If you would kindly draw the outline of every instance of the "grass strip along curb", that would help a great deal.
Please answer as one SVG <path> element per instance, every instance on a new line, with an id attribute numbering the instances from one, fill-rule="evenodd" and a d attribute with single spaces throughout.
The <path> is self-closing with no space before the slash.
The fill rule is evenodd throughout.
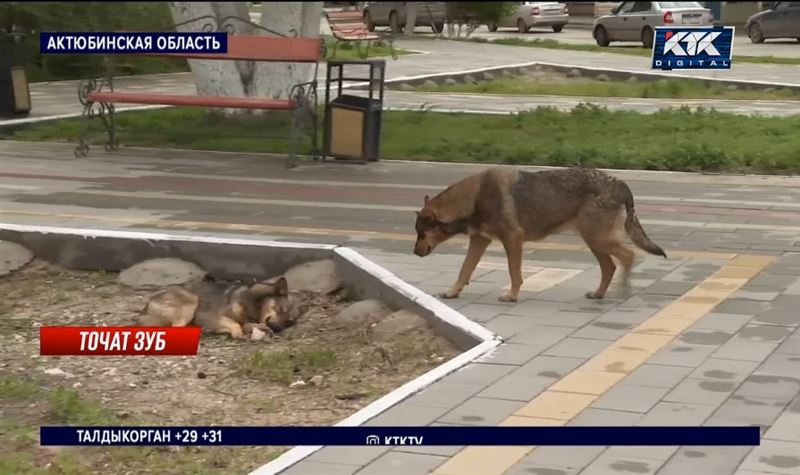
<path id="1" fill-rule="evenodd" d="M 786 117 L 746 116 L 685 107 L 647 114 L 631 111 L 613 111 L 594 105 L 581 104 L 569 112 L 547 107 L 505 116 L 479 114 L 402 111 L 385 112 L 381 141 L 382 159 L 392 159 L 529 165 L 582 166 L 624 169 L 795 174 L 800 172 L 800 115 Z M 288 128 L 288 114 L 270 114 L 257 117 L 222 117 L 191 108 L 170 108 L 160 110 L 129 112 L 117 116 L 118 132 L 123 145 L 256 153 L 286 153 L 288 143 L 281 136 Z M 0 138 L 28 141 L 75 141 L 83 124 L 80 119 L 64 119 L 0 130 Z M 102 145 L 103 137 L 98 127 L 96 139 Z M 276 138 L 265 137 L 266 129 Z"/>

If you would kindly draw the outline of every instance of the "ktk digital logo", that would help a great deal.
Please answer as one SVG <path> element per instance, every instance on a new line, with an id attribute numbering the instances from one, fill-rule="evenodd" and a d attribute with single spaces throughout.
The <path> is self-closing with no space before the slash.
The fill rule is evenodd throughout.
<path id="1" fill-rule="evenodd" d="M 723 26 L 721 27 L 657 27 L 653 44 L 653 69 L 669 70 L 680 69 L 731 69 L 734 27 Z"/>

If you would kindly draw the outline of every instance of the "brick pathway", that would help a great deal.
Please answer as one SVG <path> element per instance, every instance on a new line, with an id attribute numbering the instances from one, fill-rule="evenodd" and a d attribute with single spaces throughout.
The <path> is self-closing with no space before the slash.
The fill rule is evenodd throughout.
<path id="1" fill-rule="evenodd" d="M 761 425 L 763 437 L 761 447 L 325 447 L 282 474 L 479 475 L 649 474 L 800 474 L 800 257 L 800 177 L 750 177 L 620 171 L 636 195 L 640 217 L 649 235 L 666 249 L 669 259 L 642 256 L 634 272 L 634 296 L 622 300 L 614 287 L 605 301 L 587 301 L 582 294 L 597 283 L 599 266 L 574 236 L 562 236 L 525 248 L 525 287 L 518 303 L 502 304 L 495 299 L 508 282 L 502 249 L 492 247 L 460 299 L 446 302 L 506 340 L 494 353 L 441 380 L 369 421 L 367 425 L 539 425 Z M 454 279 L 464 253 L 465 240 L 457 240 L 424 260 L 411 255 L 413 215 L 423 198 L 479 167 L 464 165 L 378 162 L 365 167 L 330 163 L 285 170 L 282 159 L 234 154 L 126 149 L 111 156 L 96 150 L 89 158 L 74 160 L 71 145 L 4 142 L 0 186 L 3 222 L 145 230 L 159 229 L 215 233 L 246 233 L 272 239 L 343 244 L 354 248 L 428 293 L 440 292 Z"/>

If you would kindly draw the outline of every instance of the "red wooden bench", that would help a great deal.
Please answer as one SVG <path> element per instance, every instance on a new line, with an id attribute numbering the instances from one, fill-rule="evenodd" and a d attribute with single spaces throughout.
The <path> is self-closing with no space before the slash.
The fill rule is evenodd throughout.
<path id="1" fill-rule="evenodd" d="M 343 10 L 339 11 L 325 10 L 325 14 L 333 36 L 335 40 L 333 50 L 331 57 L 334 59 L 339 42 L 356 42 L 359 55 L 364 59 L 368 58 L 370 44 L 381 44 L 385 42 L 389 45 L 391 55 L 393 59 L 397 59 L 397 55 L 393 45 L 393 39 L 377 33 L 370 31 L 363 18 L 361 11 L 357 10 Z M 362 40 L 366 42 L 366 48 L 362 50 L 361 45 Z"/>
<path id="2" fill-rule="evenodd" d="M 84 107 L 83 115 L 86 119 L 86 124 L 75 152 L 76 156 L 87 156 L 89 147 L 87 139 L 89 123 L 95 115 L 101 118 L 107 134 L 106 150 L 117 149 L 119 144 L 114 124 L 114 104 L 122 103 L 131 104 L 272 110 L 292 111 L 292 115 L 288 166 L 293 166 L 296 160 L 300 127 L 306 129 L 311 138 L 314 158 L 317 159 L 317 71 L 320 60 L 324 57 L 324 44 L 321 38 L 298 38 L 234 35 L 228 35 L 228 52 L 224 54 L 147 54 L 153 56 L 208 60 L 231 60 L 296 63 L 314 63 L 314 75 L 313 80 L 292 85 L 286 98 L 209 96 L 193 94 L 170 94 L 115 91 L 111 77 L 83 81 L 79 89 L 79 98 Z"/>

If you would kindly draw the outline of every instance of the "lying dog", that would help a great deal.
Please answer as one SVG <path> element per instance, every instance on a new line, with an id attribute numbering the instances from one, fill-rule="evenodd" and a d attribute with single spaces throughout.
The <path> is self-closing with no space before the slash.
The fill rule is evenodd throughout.
<path id="1" fill-rule="evenodd" d="M 511 283 L 510 290 L 499 297 L 499 301 L 516 302 L 522 282 L 522 254 L 524 242 L 540 240 L 552 234 L 568 229 L 576 229 L 599 262 L 603 274 L 598 288 L 585 294 L 588 298 L 603 299 L 616 269 L 612 256 L 619 260 L 624 270 L 624 286 L 627 293 L 635 253 L 621 243 L 616 231 L 620 223 L 634 244 L 649 253 L 666 257 L 665 252 L 648 238 L 636 216 L 633 196 L 626 183 L 598 170 L 576 168 L 528 172 L 507 168 L 496 167 L 468 177 L 452 185 L 433 198 L 425 196 L 423 209 L 417 212 L 415 254 L 421 257 L 429 255 L 437 245 L 458 234 L 469 235 L 468 251 L 456 281 L 450 290 L 439 295 L 443 298 L 456 298 L 468 283 L 474 270 L 489 244 L 496 238 L 503 244 L 507 256 Z"/>
<path id="2" fill-rule="evenodd" d="M 286 279 L 282 277 L 273 282 L 260 282 L 249 286 L 239 286 L 226 294 L 213 284 L 206 282 L 196 284 L 194 291 L 178 286 L 170 286 L 152 296 L 138 318 L 139 326 L 186 326 L 193 323 L 203 328 L 205 332 L 230 334 L 233 338 L 242 338 L 256 328 L 269 333 L 275 333 L 295 325 L 300 316 L 307 310 L 304 306 L 296 304 L 290 296 Z"/>

